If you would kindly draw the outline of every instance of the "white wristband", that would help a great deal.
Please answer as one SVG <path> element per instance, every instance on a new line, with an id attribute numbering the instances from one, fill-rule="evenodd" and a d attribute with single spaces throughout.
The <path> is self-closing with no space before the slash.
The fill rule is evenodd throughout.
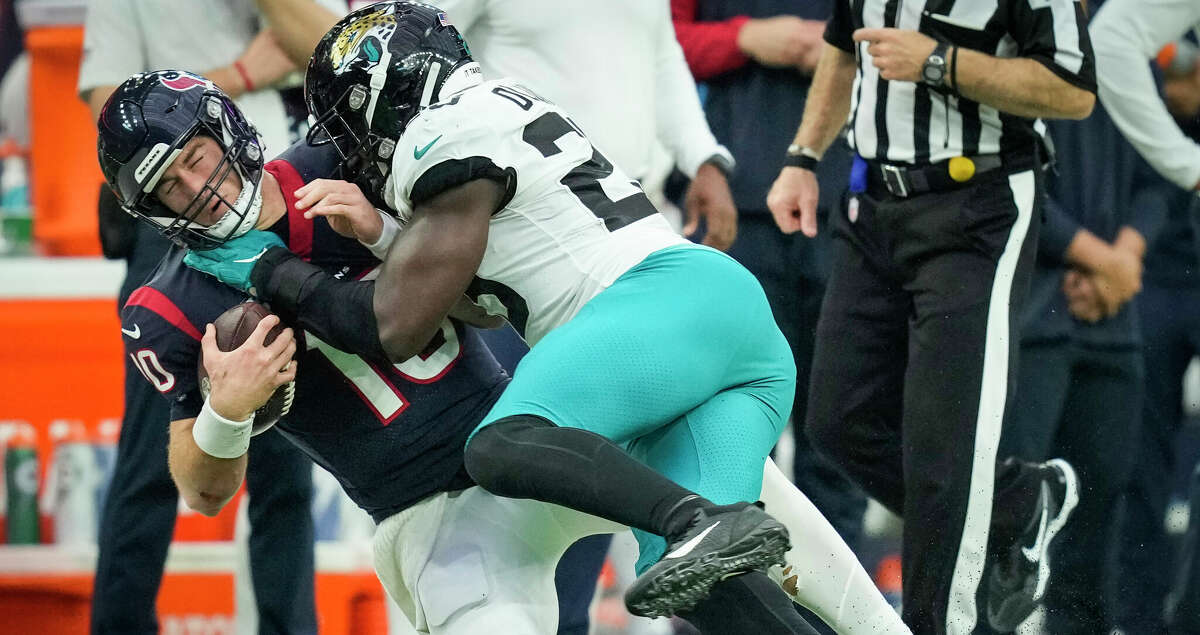
<path id="1" fill-rule="evenodd" d="M 380 260 L 384 260 L 391 245 L 400 231 L 400 226 L 398 220 L 393 216 L 381 210 L 377 210 L 379 213 L 383 222 L 383 226 L 380 236 L 374 244 L 367 244 L 363 243 L 365 247 L 369 249 L 376 258 Z"/>
<path id="2" fill-rule="evenodd" d="M 243 421 L 233 421 L 225 418 L 215 412 L 206 398 L 202 408 L 193 425 L 192 435 L 198 447 L 203 451 L 213 457 L 227 459 L 238 458 L 246 453 L 249 446 L 254 415 Z"/>

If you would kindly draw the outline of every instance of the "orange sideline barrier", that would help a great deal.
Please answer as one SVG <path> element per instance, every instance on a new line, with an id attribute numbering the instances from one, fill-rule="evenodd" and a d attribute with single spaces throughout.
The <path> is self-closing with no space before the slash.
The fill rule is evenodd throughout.
<path id="1" fill-rule="evenodd" d="M 38 432 L 39 460 L 44 474 L 52 452 L 47 427 L 55 419 L 79 419 L 91 425 L 102 419 L 119 417 L 122 410 L 123 354 L 114 299 L 29 299 L 0 299 L 0 387 L 0 419 L 19 419 L 32 423 Z M 0 614 L 5 616 L 0 633 L 87 633 L 92 585 L 92 570 L 43 571 L 44 566 L 15 571 L 0 569 Z M 208 634 L 233 633 L 234 592 L 232 571 L 186 572 L 167 570 L 157 601 L 164 634 Z M 386 597 L 370 569 L 316 573 L 316 595 L 321 635 L 347 635 L 386 632 Z M 231 541 L 238 502 L 235 498 L 215 519 L 189 512 L 182 513 L 176 524 L 175 541 Z M 24 549 L 0 545 L 0 557 L 10 549 Z"/>
<path id="2" fill-rule="evenodd" d="M 89 109 L 77 96 L 76 91 L 83 39 L 83 26 L 35 27 L 26 33 L 26 47 L 31 56 L 30 82 L 32 202 L 34 209 L 33 232 L 38 251 L 47 255 L 100 255 L 97 213 L 98 189 L 103 180 L 96 157 L 96 130 Z"/>
<path id="3" fill-rule="evenodd" d="M 0 631 L 12 633 L 88 633 L 93 576 L 82 573 L 44 574 L 0 574 L 0 612 L 6 617 Z M 163 633 L 232 634 L 234 619 L 234 582 L 232 573 L 168 573 L 164 577 L 158 600 L 160 626 Z M 363 635 L 387 632 L 386 599 L 378 582 L 372 573 L 317 573 L 315 583 L 319 634 L 324 635 Z"/>
<path id="4" fill-rule="evenodd" d="M 39 463 L 44 476 L 53 448 L 48 432 L 49 424 L 56 419 L 78 419 L 90 426 L 105 418 L 119 418 L 123 410 L 123 351 L 114 299 L 29 299 L 0 301 L 0 384 L 0 420 L 15 419 L 31 422 L 37 431 Z M 175 539 L 209 541 L 232 539 L 237 502 L 236 498 L 214 519 L 189 511 L 182 514 L 176 524 Z M 49 525 L 44 525 L 42 535 L 45 542 L 51 534 Z"/>
<path id="5" fill-rule="evenodd" d="M 89 606 L 92 589 L 92 579 L 90 575 L 0 575 L 0 610 L 4 611 L 4 631 L 11 633 L 88 633 Z"/>
<path id="6" fill-rule="evenodd" d="M 80 419 L 91 425 L 103 418 L 120 416 L 123 410 L 123 351 L 114 299 L 32 299 L 0 301 L 0 374 L 0 386 L 7 387 L 0 392 L 0 419 L 19 419 L 32 423 L 37 430 L 39 456 L 44 470 L 52 449 L 47 431 L 50 421 L 57 419 Z"/>

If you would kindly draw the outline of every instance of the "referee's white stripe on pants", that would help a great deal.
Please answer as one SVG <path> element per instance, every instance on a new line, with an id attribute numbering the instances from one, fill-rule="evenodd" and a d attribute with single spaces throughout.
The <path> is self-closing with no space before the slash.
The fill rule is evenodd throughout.
<path id="1" fill-rule="evenodd" d="M 968 635 L 974 631 L 977 621 L 976 591 L 982 577 L 992 510 L 996 454 L 1006 405 L 1009 361 L 1010 329 L 1010 298 L 1015 273 L 1031 221 L 1034 201 L 1035 178 L 1031 170 L 1009 176 L 1009 187 L 1018 213 L 997 266 L 992 288 L 987 319 L 986 337 L 970 486 L 964 523 L 949 592 L 946 631 L 949 635 Z"/>

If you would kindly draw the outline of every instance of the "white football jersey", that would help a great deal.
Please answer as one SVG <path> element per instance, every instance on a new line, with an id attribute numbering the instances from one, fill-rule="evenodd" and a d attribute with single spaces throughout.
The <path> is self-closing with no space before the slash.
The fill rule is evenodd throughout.
<path id="1" fill-rule="evenodd" d="M 501 79 L 477 84 L 423 110 L 411 121 L 395 147 L 388 193 L 403 222 L 409 221 L 414 206 L 452 187 L 475 178 L 508 175 L 509 199 L 491 219 L 487 249 L 468 295 L 492 313 L 505 315 L 531 345 L 551 330 L 572 318 L 584 304 L 651 253 L 667 246 L 690 243 L 676 233 L 635 182 L 598 152 L 565 112 L 512 80 Z"/>

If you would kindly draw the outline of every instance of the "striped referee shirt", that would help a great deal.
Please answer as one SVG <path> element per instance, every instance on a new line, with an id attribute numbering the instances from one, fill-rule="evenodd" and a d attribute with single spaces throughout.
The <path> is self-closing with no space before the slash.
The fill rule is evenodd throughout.
<path id="1" fill-rule="evenodd" d="M 1044 130 L 1042 122 L 1000 112 L 996 108 L 918 83 L 882 80 L 867 51 L 868 42 L 854 43 L 852 33 L 861 27 L 887 27 L 915 30 L 948 43 L 1003 58 L 1026 57 L 1038 61 L 1067 82 L 1094 93 L 1096 89 L 1094 59 L 1082 8 L 1075 0 L 837 0 L 825 34 L 826 42 L 856 56 L 857 70 L 853 88 L 848 140 L 861 157 L 893 163 L 922 164 L 944 160 L 956 156 L 1031 151 Z"/>

